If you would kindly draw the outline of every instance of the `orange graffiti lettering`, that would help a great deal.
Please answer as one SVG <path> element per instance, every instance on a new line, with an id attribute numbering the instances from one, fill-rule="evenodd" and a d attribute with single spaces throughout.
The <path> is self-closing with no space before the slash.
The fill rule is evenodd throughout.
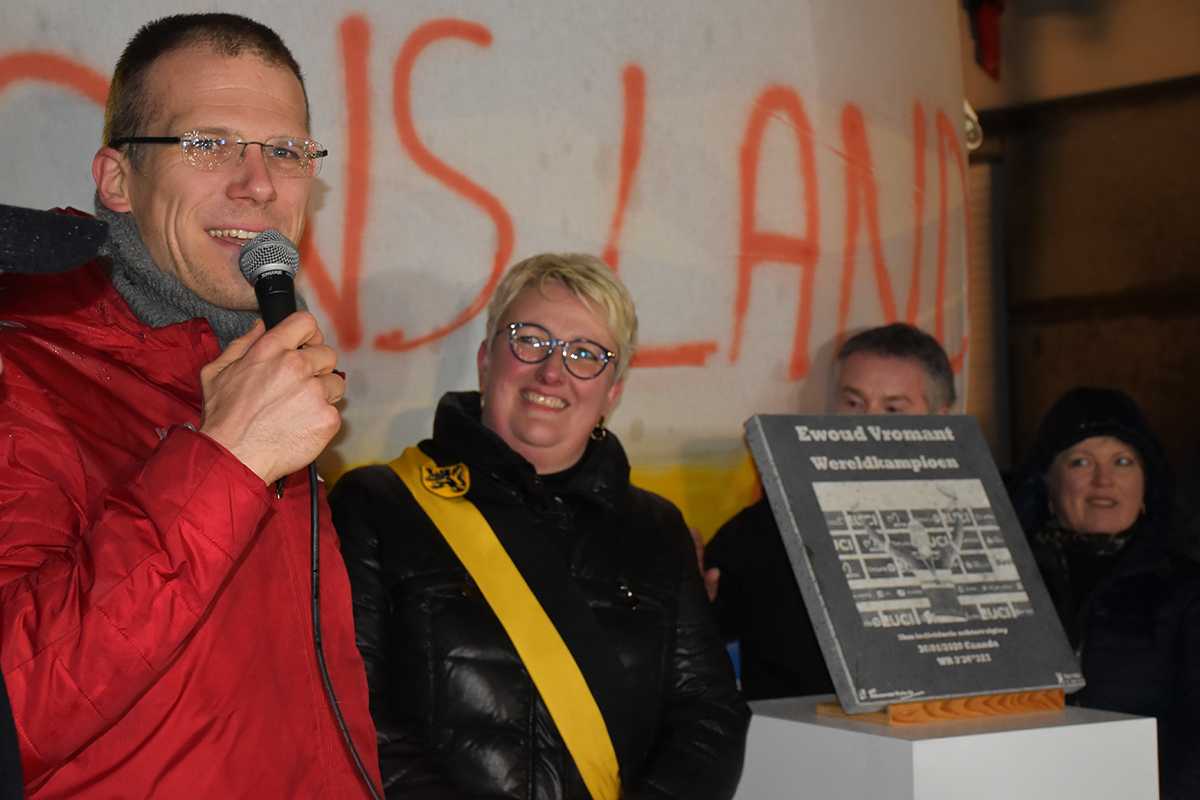
<path id="1" fill-rule="evenodd" d="M 93 69 L 68 58 L 46 51 L 21 51 L 0 57 L 0 93 L 11 84 L 21 80 L 40 81 L 67 89 L 101 106 L 105 105 L 110 79 Z"/>
<path id="2" fill-rule="evenodd" d="M 639 347 L 630 366 L 651 368 L 672 367 L 698 367 L 705 366 L 710 356 L 717 351 L 717 343 L 709 341 L 697 341 L 674 345 Z"/>
<path id="3" fill-rule="evenodd" d="M 842 116 L 842 132 L 845 163 L 846 226 L 838 320 L 837 339 L 839 343 L 844 339 L 851 303 L 860 227 L 860 217 L 865 213 L 875 278 L 884 319 L 891 323 L 898 319 L 895 297 L 883 251 L 878 215 L 878 192 L 872 156 L 866 134 L 863 114 L 857 104 L 846 104 Z M 924 112 L 917 102 L 914 106 L 914 250 L 905 321 L 913 325 L 918 313 L 923 234 L 925 163 L 924 159 L 925 133 Z"/>
<path id="4" fill-rule="evenodd" d="M 620 173 L 617 201 L 602 259 L 616 272 L 619 267 L 619 242 L 626 209 L 642 151 L 645 111 L 645 72 L 637 65 L 630 65 L 625 68 L 623 75 L 625 106 L 624 130 L 621 150 Z"/>
<path id="5" fill-rule="evenodd" d="M 426 147 L 417 134 L 412 114 L 411 99 L 411 84 L 413 68 L 422 51 L 431 44 L 442 39 L 461 39 L 482 47 L 490 46 L 492 39 L 490 31 L 482 25 L 457 19 L 439 19 L 423 24 L 415 30 L 404 44 L 397 59 L 394 72 L 394 102 L 395 120 L 402 145 L 418 167 L 479 208 L 491 217 L 497 232 L 496 248 L 489 277 L 476 298 L 449 323 L 423 335 L 409 338 L 401 329 L 381 333 L 375 339 L 375 347 L 381 350 L 406 351 L 443 337 L 466 323 L 482 310 L 495 287 L 514 247 L 514 229 L 510 216 L 497 198 L 439 159 Z"/>
<path id="6" fill-rule="evenodd" d="M 346 104 L 347 153 L 342 183 L 345 192 L 340 277 L 334 276 L 309 224 L 300 245 L 314 299 L 328 314 L 342 350 L 353 351 L 368 337 L 379 351 L 406 352 L 443 338 L 477 316 L 490 298 L 514 250 L 516 234 L 509 212 L 498 198 L 432 153 L 418 134 L 412 106 L 414 70 L 425 49 L 444 40 L 460 40 L 486 49 L 494 39 L 486 26 L 461 19 L 436 19 L 418 26 L 404 42 L 396 58 L 392 78 L 393 115 L 400 146 L 419 169 L 490 217 L 497 236 L 488 271 L 476 296 L 447 323 L 415 336 L 398 327 L 375 334 L 365 329 L 361 308 L 365 233 L 371 217 L 372 95 L 369 74 L 372 28 L 364 15 L 350 14 L 337 29 Z M 819 195 L 813 128 L 799 93 L 785 85 L 766 86 L 751 107 L 739 152 L 739 238 L 729 360 L 735 364 L 740 358 L 755 270 L 764 266 L 782 266 L 800 271 L 795 325 L 787 376 L 793 381 L 807 376 L 816 272 L 820 255 Z M 860 248 L 869 261 L 883 319 L 915 322 L 921 305 L 922 263 L 929 253 L 925 242 L 927 113 L 919 101 L 912 104 L 914 172 L 912 269 L 907 281 L 907 300 L 899 297 L 888 269 L 879 216 L 879 190 L 864 113 L 856 103 L 845 104 L 840 118 L 845 190 L 845 228 L 837 314 L 837 340 L 843 339 L 851 315 Z M 645 146 L 647 75 L 639 64 L 627 64 L 622 71 L 623 121 L 616 197 L 601 258 L 616 272 L 620 269 L 621 246 Z M 945 112 L 933 115 L 938 161 L 938 227 L 933 284 L 934 335 L 945 344 L 950 243 L 950 161 L 956 170 L 962 197 L 965 245 L 969 253 L 967 166 L 956 127 Z M 784 123 L 794 140 L 802 209 L 796 209 L 796 230 L 769 230 L 758 227 L 759 177 L 763 168 L 763 140 L 772 122 Z M 110 80 L 84 64 L 53 52 L 28 50 L 0 55 L 0 93 L 19 81 L 40 82 L 66 90 L 103 106 Z M 719 349 L 716 341 L 698 340 L 641 347 L 634 357 L 634 367 L 704 367 Z M 951 361 L 956 373 L 963 369 L 969 341 L 966 334 Z"/>
<path id="7" fill-rule="evenodd" d="M 913 108 L 914 128 L 914 187 L 913 266 L 905 320 L 911 324 L 915 323 L 920 299 L 920 267 L 923 255 L 924 208 L 925 196 L 925 157 L 926 135 L 924 108 L 916 101 Z"/>
<path id="8" fill-rule="evenodd" d="M 371 30 L 362 16 L 351 15 L 344 19 L 339 28 L 341 56 L 343 61 L 347 119 L 347 154 L 345 174 L 345 193 L 341 289 L 335 287 L 329 271 L 314 242 L 311 225 L 306 225 L 306 233 L 300 242 L 308 279 L 319 301 L 329 314 L 342 350 L 353 351 L 360 345 L 364 331 L 359 309 L 363 239 L 368 215 L 371 154 L 370 96 L 367 69 Z"/>
<path id="9" fill-rule="evenodd" d="M 623 74 L 625 109 L 617 203 L 611 224 L 607 243 L 603 251 L 603 259 L 616 273 L 620 256 L 620 236 L 627 206 L 641 156 L 645 118 L 645 74 L 639 65 L 626 66 Z M 635 367 L 656 367 L 705 366 L 709 357 L 718 349 L 714 341 L 694 341 L 672 345 L 643 345 L 638 348 L 631 363 Z"/>
<path id="10" fill-rule="evenodd" d="M 789 264 L 801 270 L 798 311 L 789 370 L 791 380 L 806 376 L 809 368 L 808 341 L 816 266 L 819 258 L 819 218 L 817 181 L 811 124 L 798 95 L 789 87 L 773 86 L 765 90 L 755 102 L 740 153 L 740 243 L 737 271 L 737 287 L 734 311 L 734 329 L 729 361 L 736 362 L 739 357 L 749 301 L 752 271 L 766 261 Z M 799 179 L 804 187 L 804 237 L 757 230 L 756 224 L 757 184 L 762 140 L 767 124 L 774 119 L 784 119 L 789 122 L 797 147 Z"/>
<path id="11" fill-rule="evenodd" d="M 846 207 L 846 233 L 838 317 L 837 342 L 844 341 L 852 294 L 861 216 L 865 214 L 875 278 L 884 320 L 892 323 L 898 319 L 894 294 L 883 251 L 878 218 L 878 195 L 873 163 L 861 110 L 854 104 L 847 104 L 842 111 L 842 132 L 845 161 Z M 944 114 L 938 112 L 940 213 L 936 271 L 935 336 L 944 343 L 948 221 L 946 177 L 946 161 L 951 150 L 958 161 L 965 196 L 965 169 L 955 135 Z M 920 281 L 923 244 L 925 178 L 925 120 L 922 105 L 914 103 L 914 249 L 905 320 L 912 325 L 916 320 L 920 298 Z M 961 369 L 963 358 L 961 353 L 951 360 L 956 372 Z"/>
<path id="12" fill-rule="evenodd" d="M 867 140 L 862 111 L 854 104 L 846 104 L 842 114 L 842 132 L 845 168 L 846 213 L 844 255 L 838 317 L 838 340 L 843 336 L 849 314 L 861 217 L 864 205 L 875 276 L 884 318 L 890 322 L 896 319 L 895 299 L 883 252 L 879 227 L 877 187 L 871 154 Z"/>

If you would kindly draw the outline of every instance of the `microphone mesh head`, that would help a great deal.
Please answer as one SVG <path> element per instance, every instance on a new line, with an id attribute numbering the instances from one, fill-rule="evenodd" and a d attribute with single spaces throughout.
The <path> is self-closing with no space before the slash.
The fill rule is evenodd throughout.
<path id="1" fill-rule="evenodd" d="M 259 278 L 268 273 L 277 272 L 284 272 L 293 277 L 299 268 L 299 255 L 296 247 L 289 239 L 273 228 L 261 233 L 242 246 L 239 258 L 239 266 L 243 275 L 251 284 L 255 284 Z"/>

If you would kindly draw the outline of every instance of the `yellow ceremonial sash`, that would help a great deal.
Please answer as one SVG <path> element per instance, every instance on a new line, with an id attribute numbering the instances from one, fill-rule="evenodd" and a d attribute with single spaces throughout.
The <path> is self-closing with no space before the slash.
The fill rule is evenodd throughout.
<path id="1" fill-rule="evenodd" d="M 604 718 L 570 650 L 485 518 L 465 496 L 470 478 L 465 464 L 440 467 L 416 447 L 409 447 L 389 465 L 405 485 L 467 570 L 503 626 L 541 696 L 594 800 L 617 800 L 620 793 L 619 769 L 615 753 Z"/>

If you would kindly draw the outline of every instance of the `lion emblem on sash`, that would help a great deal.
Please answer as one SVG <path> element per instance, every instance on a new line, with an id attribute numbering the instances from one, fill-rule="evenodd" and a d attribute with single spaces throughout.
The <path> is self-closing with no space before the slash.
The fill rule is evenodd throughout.
<path id="1" fill-rule="evenodd" d="M 422 482 L 425 488 L 436 495 L 447 498 L 459 497 L 465 495 L 470 486 L 469 470 L 463 462 L 447 466 L 427 465 L 422 468 Z"/>

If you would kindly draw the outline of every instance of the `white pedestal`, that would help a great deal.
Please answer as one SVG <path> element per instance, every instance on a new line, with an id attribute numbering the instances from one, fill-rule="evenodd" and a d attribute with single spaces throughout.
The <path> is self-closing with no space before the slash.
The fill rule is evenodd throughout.
<path id="1" fill-rule="evenodd" d="M 816 702 L 833 701 L 832 695 L 755 702 L 749 732 L 745 767 L 735 800 L 1004 800 L 1151 800 L 1158 797 L 1156 727 L 1153 719 L 1070 707 L 1060 713 L 1043 713 L 901 727 L 834 717 L 817 717 Z"/>

